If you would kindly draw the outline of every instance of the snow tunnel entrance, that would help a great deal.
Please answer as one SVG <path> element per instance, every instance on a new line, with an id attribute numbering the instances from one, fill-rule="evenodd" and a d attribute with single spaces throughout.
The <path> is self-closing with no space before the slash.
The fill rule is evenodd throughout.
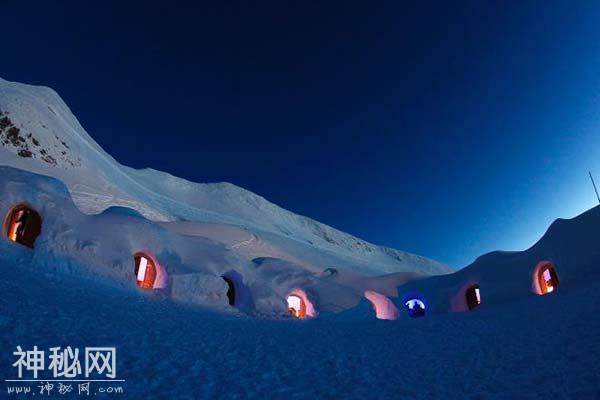
<path id="1" fill-rule="evenodd" d="M 423 301 L 419 299 L 414 298 L 409 300 L 404 303 L 407 311 L 408 315 L 413 318 L 421 317 L 425 316 L 425 309 L 426 309 L 425 305 Z"/>
<path id="2" fill-rule="evenodd" d="M 299 289 L 295 289 L 289 293 L 286 299 L 288 307 L 288 313 L 293 316 L 302 319 L 309 317 L 316 317 L 317 314 L 313 305 L 309 300 L 308 297 L 304 291 Z"/>
<path id="3" fill-rule="evenodd" d="M 553 292 L 555 288 L 559 285 L 559 280 L 553 263 L 549 261 L 542 261 L 536 266 L 533 279 L 534 281 L 534 289 L 536 293 L 540 295 L 544 295 Z"/>
<path id="4" fill-rule="evenodd" d="M 42 220 L 38 212 L 26 205 L 22 204 L 12 208 L 7 217 L 5 225 L 7 238 L 15 242 L 30 248 L 34 248 L 34 243 L 41 232 Z"/>
<path id="5" fill-rule="evenodd" d="M 373 307 L 376 314 L 376 319 L 391 320 L 396 320 L 399 316 L 399 311 L 395 306 L 392 301 L 385 296 L 379 293 L 370 290 L 366 290 L 364 295 L 371 303 Z"/>
<path id="6" fill-rule="evenodd" d="M 134 255 L 134 273 L 136 277 L 136 282 L 138 287 L 145 289 L 150 289 L 154 288 L 155 283 L 157 275 L 157 268 L 153 258 L 147 254 L 139 252 Z"/>
<path id="7" fill-rule="evenodd" d="M 410 292 L 405 295 L 402 300 L 406 311 L 409 317 L 413 318 L 424 317 L 427 311 L 427 303 L 425 297 L 421 293 L 415 292 Z"/>
<path id="8" fill-rule="evenodd" d="M 243 310 L 253 308 L 253 302 L 252 295 L 249 289 L 245 284 L 241 274 L 234 270 L 230 270 L 221 275 L 221 276 L 227 285 L 227 290 L 226 294 L 228 299 L 228 304 Z"/>
<path id="9" fill-rule="evenodd" d="M 480 288 L 479 285 L 473 285 L 468 288 L 465 293 L 466 298 L 466 302 L 469 310 L 471 310 L 475 308 L 481 304 Z"/>
<path id="10" fill-rule="evenodd" d="M 289 314 L 298 318 L 302 319 L 306 317 L 306 307 L 305 303 L 302 298 L 296 295 L 291 295 L 287 297 L 288 309 Z"/>
<path id="11" fill-rule="evenodd" d="M 224 276 L 222 276 L 223 280 L 227 283 L 228 287 L 227 293 L 226 293 L 228 300 L 229 305 L 234 306 L 235 306 L 236 300 L 236 294 L 234 282 L 229 278 Z"/>

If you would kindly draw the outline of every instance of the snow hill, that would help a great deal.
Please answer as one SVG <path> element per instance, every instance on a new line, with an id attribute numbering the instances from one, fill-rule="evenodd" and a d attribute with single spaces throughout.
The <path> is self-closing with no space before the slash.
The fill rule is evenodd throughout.
<path id="1" fill-rule="evenodd" d="M 447 266 L 427 258 L 389 248 L 374 245 L 306 217 L 300 216 L 276 206 L 260 196 L 228 183 L 201 184 L 193 183 L 153 169 L 137 170 L 121 165 L 103 150 L 82 127 L 68 107 L 52 89 L 0 80 L 0 164 L 56 178 L 65 184 L 77 208 L 87 215 L 99 214 L 112 207 L 124 207 L 135 210 L 149 220 L 162 223 L 165 228 L 182 235 L 200 237 L 215 240 L 248 260 L 259 258 L 275 258 L 291 262 L 313 272 L 320 272 L 329 267 L 371 276 L 399 272 L 416 272 L 427 275 L 448 273 L 452 270 Z"/>

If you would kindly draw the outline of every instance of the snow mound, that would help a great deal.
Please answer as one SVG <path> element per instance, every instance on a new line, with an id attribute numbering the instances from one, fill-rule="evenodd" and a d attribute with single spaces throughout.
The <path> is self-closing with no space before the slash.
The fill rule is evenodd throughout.
<path id="1" fill-rule="evenodd" d="M 16 206 L 25 205 L 40 215 L 42 222 L 41 233 L 35 240 L 34 248 L 30 249 L 5 237 L 2 241 L 4 256 L 25 257 L 44 273 L 55 277 L 68 276 L 132 291 L 137 290 L 139 276 L 133 261 L 136 255 L 145 256 L 145 263 L 152 262 L 158 275 L 149 287 L 151 295 L 228 312 L 239 310 L 255 315 L 287 316 L 287 296 L 294 291 L 303 291 L 319 313 L 338 312 L 355 306 L 361 299 L 365 290 L 376 290 L 391 296 L 396 295 L 396 285 L 422 275 L 413 272 L 399 273 L 373 278 L 351 271 L 343 270 L 334 275 L 322 274 L 321 270 L 271 256 L 253 257 L 241 244 L 262 239 L 235 226 L 214 224 L 198 227 L 193 223 L 178 222 L 158 223 L 147 219 L 136 211 L 120 207 L 112 207 L 97 215 L 84 215 L 74 204 L 66 187 L 56 179 L 9 167 L 0 167 L 0 215 L 11 215 Z M 262 254 L 274 253 L 285 255 L 274 246 L 265 244 Z M 232 305 L 227 295 L 229 282 L 233 287 L 237 300 Z M 9 230 L 6 222 L 3 235 Z"/>

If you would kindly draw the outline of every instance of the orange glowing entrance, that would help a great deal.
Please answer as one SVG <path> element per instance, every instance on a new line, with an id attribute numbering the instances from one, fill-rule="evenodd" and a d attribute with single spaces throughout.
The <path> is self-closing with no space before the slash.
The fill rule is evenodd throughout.
<path id="1" fill-rule="evenodd" d="M 304 301 L 300 296 L 294 295 L 290 295 L 287 297 L 288 309 L 289 314 L 298 318 L 302 319 L 306 317 L 306 305 Z"/>
<path id="2" fill-rule="evenodd" d="M 157 270 L 156 265 L 152 257 L 144 253 L 136 253 L 134 256 L 134 273 L 136 277 L 136 282 L 138 287 L 145 289 L 150 289 L 154 288 L 157 275 Z"/>
<path id="3" fill-rule="evenodd" d="M 8 214 L 5 224 L 6 235 L 10 240 L 30 248 L 34 248 L 34 243 L 41 232 L 42 220 L 38 212 L 26 205 L 17 205 Z"/>
<path id="4" fill-rule="evenodd" d="M 466 298 L 466 302 L 469 310 L 473 309 L 481 304 L 481 300 L 480 289 L 479 285 L 473 285 L 466 290 L 465 294 Z"/>
<path id="5" fill-rule="evenodd" d="M 534 282 L 534 291 L 540 295 L 544 295 L 553 292 L 559 284 L 559 280 L 553 263 L 549 261 L 543 261 L 537 264 L 535 269 L 533 278 Z"/>
<path id="6" fill-rule="evenodd" d="M 288 294 L 286 298 L 288 309 L 288 313 L 293 316 L 301 319 L 308 318 L 315 318 L 318 314 L 312 302 L 305 291 L 299 288 L 295 288 Z"/>

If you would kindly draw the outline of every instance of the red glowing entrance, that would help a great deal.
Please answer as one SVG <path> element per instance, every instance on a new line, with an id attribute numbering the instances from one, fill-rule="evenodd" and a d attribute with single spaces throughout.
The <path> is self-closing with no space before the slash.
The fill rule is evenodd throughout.
<path id="1" fill-rule="evenodd" d="M 302 319 L 306 317 L 306 306 L 302 298 L 295 295 L 291 295 L 287 297 L 288 309 L 289 314 L 298 318 Z"/>
<path id="2" fill-rule="evenodd" d="M 298 289 L 294 289 L 286 298 L 288 307 L 288 313 L 293 316 L 302 319 L 309 317 L 316 317 L 317 314 L 313 305 L 309 300 L 306 294 L 303 290 Z"/>
<path id="3" fill-rule="evenodd" d="M 549 261 L 543 261 L 538 263 L 534 271 L 533 278 L 533 288 L 535 292 L 540 295 L 544 295 L 553 292 L 559 284 L 559 280 L 553 263 Z"/>
<path id="4" fill-rule="evenodd" d="M 34 242 L 41 232 L 42 220 L 38 212 L 26 205 L 21 204 L 14 207 L 9 213 L 5 222 L 5 231 L 7 236 L 10 240 L 30 248 L 34 248 Z"/>
<path id="5" fill-rule="evenodd" d="M 140 253 L 134 254 L 134 273 L 136 277 L 136 282 L 138 287 L 145 289 L 150 289 L 154 288 L 157 275 L 157 268 L 155 263 L 152 257 L 145 253 Z"/>

